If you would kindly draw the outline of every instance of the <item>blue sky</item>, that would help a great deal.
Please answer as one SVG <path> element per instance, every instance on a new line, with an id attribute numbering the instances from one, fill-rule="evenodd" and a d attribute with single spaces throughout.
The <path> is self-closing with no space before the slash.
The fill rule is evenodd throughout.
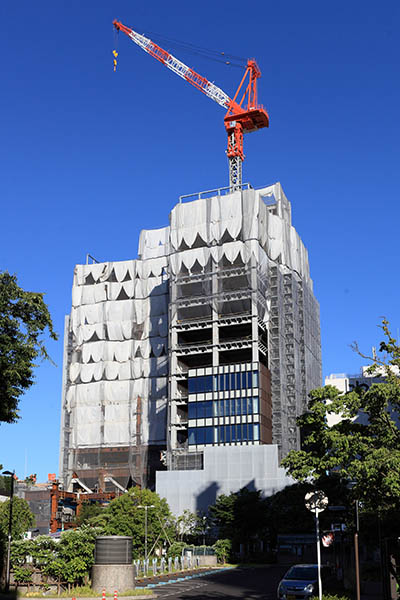
<path id="1" fill-rule="evenodd" d="M 36 472 L 41 481 L 58 468 L 63 321 L 70 309 L 73 268 L 90 253 L 100 261 L 136 258 L 139 230 L 167 225 L 169 212 L 180 195 L 228 185 L 223 109 L 152 59 L 120 33 L 118 72 L 113 74 L 111 53 L 114 47 L 112 20 L 116 18 L 140 32 L 156 32 L 163 36 L 244 57 L 256 57 L 262 71 L 258 97 L 270 113 L 270 128 L 245 137 L 244 180 L 259 188 L 279 180 L 292 204 L 293 222 L 308 249 L 315 293 L 320 303 L 324 375 L 333 372 L 357 372 L 362 362 L 348 347 L 354 339 L 367 351 L 382 338 L 377 326 L 383 314 L 390 319 L 394 333 L 398 334 L 399 190 L 399 7 L 399 2 L 316 2 L 224 1 L 139 3 L 127 0 L 86 2 L 51 0 L 0 3 L 0 44 L 2 60 L 0 105 L 2 234 L 0 238 L 0 268 L 16 273 L 22 288 L 44 292 L 61 341 L 47 345 L 57 367 L 45 363 L 37 369 L 35 386 L 23 397 L 19 424 L 0 426 L 0 463 L 22 476 Z M 241 79 L 241 70 L 166 46 L 172 53 L 232 95 Z"/>

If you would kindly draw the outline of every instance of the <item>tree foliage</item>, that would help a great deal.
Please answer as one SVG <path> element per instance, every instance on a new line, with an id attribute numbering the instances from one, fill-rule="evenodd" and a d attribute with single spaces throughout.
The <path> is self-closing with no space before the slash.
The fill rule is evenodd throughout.
<path id="1" fill-rule="evenodd" d="M 133 551 L 134 557 L 144 556 L 145 540 L 145 508 L 139 508 L 146 505 L 155 507 L 147 509 L 147 530 L 148 554 L 155 545 L 161 547 L 165 542 L 168 546 L 174 539 L 174 523 L 166 500 L 159 497 L 156 493 L 149 490 L 135 487 L 111 502 L 103 513 L 91 520 L 92 523 L 102 524 L 103 530 L 106 535 L 121 535 L 133 537 Z"/>
<path id="2" fill-rule="evenodd" d="M 0 421 L 11 423 L 18 419 L 18 403 L 21 395 L 33 385 L 35 362 L 37 358 L 49 359 L 45 346 L 42 339 L 42 334 L 47 330 L 52 339 L 57 340 L 48 308 L 43 299 L 43 294 L 25 291 L 17 285 L 17 277 L 6 272 L 0 272 Z"/>
<path id="3" fill-rule="evenodd" d="M 80 528 L 64 532 L 58 542 L 47 536 L 39 536 L 35 539 L 15 541 L 11 546 L 11 565 L 20 582 L 29 581 L 29 573 L 32 567 L 40 570 L 42 574 L 70 584 L 81 584 L 88 575 L 94 562 L 94 549 L 96 536 L 101 534 L 101 530 L 86 525 Z M 28 556 L 32 562 L 27 566 Z"/>
<path id="4" fill-rule="evenodd" d="M 398 426 L 400 419 L 400 381 L 398 377 L 400 366 L 400 347 L 390 333 L 387 321 L 383 320 L 382 327 L 386 339 L 380 344 L 380 356 L 373 361 L 371 372 L 385 375 L 386 382 L 373 384 L 367 391 L 360 389 L 344 394 L 331 385 L 312 391 L 309 395 L 308 411 L 298 418 L 298 425 L 302 428 L 304 435 L 303 449 L 299 451 L 291 451 L 282 463 L 290 475 L 299 481 L 305 481 L 310 478 L 317 480 L 327 473 L 334 473 L 345 481 L 354 481 L 353 496 L 363 502 L 363 507 L 381 511 L 400 508 L 400 430 Z M 331 415 L 341 417 L 336 423 L 330 426 L 328 422 Z"/>
<path id="5" fill-rule="evenodd" d="M 12 502 L 12 520 L 11 535 L 13 540 L 17 540 L 22 538 L 24 533 L 35 524 L 35 518 L 29 507 L 28 503 L 23 499 L 14 496 Z M 10 500 L 9 499 L 0 504 L 0 532 L 4 538 L 7 536 L 9 523 Z"/>
<path id="6" fill-rule="evenodd" d="M 230 539 L 233 543 L 246 543 L 254 538 L 261 537 L 266 531 L 268 524 L 268 516 L 266 508 L 266 501 L 261 496 L 261 492 L 248 490 L 247 488 L 242 488 L 239 492 L 226 495 L 223 494 L 218 497 L 215 504 L 209 509 L 215 524 L 218 528 L 220 538 Z"/>

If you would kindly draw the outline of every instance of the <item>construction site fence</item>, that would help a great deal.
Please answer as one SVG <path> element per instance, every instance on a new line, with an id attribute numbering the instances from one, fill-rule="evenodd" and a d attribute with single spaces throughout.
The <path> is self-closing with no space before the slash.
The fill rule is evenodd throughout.
<path id="1" fill-rule="evenodd" d="M 188 569 L 192 569 L 200 566 L 201 561 L 199 556 L 187 555 L 177 557 L 161 558 L 162 559 L 155 558 L 144 560 L 137 559 L 133 561 L 136 573 L 136 577 L 141 577 L 154 576 L 167 573 L 171 573 L 177 571 L 182 571 Z"/>

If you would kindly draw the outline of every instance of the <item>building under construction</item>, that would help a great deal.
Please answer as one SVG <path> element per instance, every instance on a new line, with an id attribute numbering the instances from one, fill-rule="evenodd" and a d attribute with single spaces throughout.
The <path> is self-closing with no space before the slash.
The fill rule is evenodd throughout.
<path id="1" fill-rule="evenodd" d="M 256 191 L 248 185 L 181 198 L 170 214 L 170 226 L 161 229 L 141 231 L 137 260 L 77 265 L 74 275 L 71 314 L 66 318 L 60 466 L 60 476 L 66 490 L 77 480 L 93 491 L 107 492 L 134 484 L 153 487 L 170 502 L 174 512 L 205 507 L 217 493 L 231 492 L 251 484 L 267 493 L 275 491 L 288 483 L 278 461 L 292 449 L 299 449 L 300 441 L 295 418 L 305 410 L 308 390 L 321 385 L 319 306 L 313 294 L 307 252 L 291 221 L 291 207 L 279 183 Z"/>

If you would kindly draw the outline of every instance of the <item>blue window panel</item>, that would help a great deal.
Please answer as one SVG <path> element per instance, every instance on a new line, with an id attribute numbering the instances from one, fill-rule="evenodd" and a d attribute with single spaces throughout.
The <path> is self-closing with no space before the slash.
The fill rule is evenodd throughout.
<path id="1" fill-rule="evenodd" d="M 219 375 L 219 391 L 225 391 L 225 378 L 223 374 Z"/>
<path id="2" fill-rule="evenodd" d="M 224 416 L 229 416 L 230 414 L 230 400 L 228 399 L 227 398 L 224 402 L 225 405 Z"/>
<path id="3" fill-rule="evenodd" d="M 219 381 L 218 379 L 218 375 L 214 375 L 213 378 L 213 391 L 218 391 L 219 387 L 218 385 Z"/>
<path id="4" fill-rule="evenodd" d="M 214 443 L 217 444 L 219 440 L 218 437 L 218 427 L 214 427 L 213 429 Z"/>
<path id="5" fill-rule="evenodd" d="M 249 371 L 247 373 L 247 388 L 251 388 L 252 386 L 252 373 L 253 372 Z"/>
<path id="6" fill-rule="evenodd" d="M 212 392 L 213 390 L 213 379 L 212 375 L 207 375 L 205 376 L 204 377 L 204 392 Z"/>
<path id="7" fill-rule="evenodd" d="M 231 373 L 230 376 L 230 390 L 236 390 L 236 373 Z"/>
<path id="8" fill-rule="evenodd" d="M 241 379 L 242 379 L 241 383 L 241 387 L 242 389 L 246 389 L 247 387 L 247 372 L 242 372 L 241 375 Z"/>
<path id="9" fill-rule="evenodd" d="M 189 378 L 188 383 L 188 390 L 189 394 L 192 394 L 197 392 L 197 378 Z"/>
<path id="10" fill-rule="evenodd" d="M 253 440 L 253 424 L 248 424 L 248 440 L 251 441 Z"/>
<path id="11" fill-rule="evenodd" d="M 243 441 L 247 441 L 248 439 L 248 433 L 247 431 L 248 427 L 247 423 L 243 423 L 242 426 L 242 439 Z"/>
<path id="12" fill-rule="evenodd" d="M 229 391 L 231 389 L 230 386 L 230 375 L 231 374 L 227 373 L 224 375 L 225 379 L 225 391 Z"/>
<path id="13" fill-rule="evenodd" d="M 247 397 L 249 398 L 246 398 L 247 404 L 247 414 L 249 415 L 253 414 L 253 399 L 251 397 Z"/>
<path id="14" fill-rule="evenodd" d="M 258 388 L 258 371 L 253 371 L 253 387 Z"/>
<path id="15" fill-rule="evenodd" d="M 205 443 L 208 444 L 213 444 L 214 440 L 214 428 L 212 427 L 206 427 L 205 430 Z"/>
<path id="16" fill-rule="evenodd" d="M 257 422 L 253 427 L 253 436 L 255 441 L 258 441 L 259 439 L 259 425 Z"/>
<path id="17" fill-rule="evenodd" d="M 241 389 L 241 373 L 239 372 L 237 373 L 236 374 L 236 389 Z"/>
<path id="18" fill-rule="evenodd" d="M 188 441 L 189 445 L 194 445 L 196 444 L 196 440 L 195 433 L 196 429 L 194 428 L 189 428 L 188 432 L 189 436 L 188 437 Z"/>
<path id="19" fill-rule="evenodd" d="M 199 444 L 204 444 L 205 442 L 205 427 L 197 427 L 195 431 L 196 443 Z"/>
<path id="20" fill-rule="evenodd" d="M 197 402 L 197 417 L 198 419 L 205 418 L 206 414 L 205 406 L 205 402 Z"/>
<path id="21" fill-rule="evenodd" d="M 230 425 L 226 425 L 228 426 L 225 426 L 225 442 L 231 442 L 231 429 Z"/>
<path id="22" fill-rule="evenodd" d="M 254 397 L 253 400 L 253 410 L 254 414 L 258 414 L 259 412 L 259 399 L 258 397 Z"/>
<path id="23" fill-rule="evenodd" d="M 224 443 L 225 439 L 224 434 L 224 426 L 219 426 L 218 429 L 218 442 L 220 443 Z"/>
<path id="24" fill-rule="evenodd" d="M 196 403 L 192 402 L 191 401 L 188 405 L 188 417 L 189 419 L 193 419 L 197 418 Z"/>
<path id="25" fill-rule="evenodd" d="M 231 441 L 233 442 L 237 441 L 237 432 L 236 430 L 237 428 L 235 424 L 234 424 L 230 426 L 231 428 Z"/>
<path id="26" fill-rule="evenodd" d="M 241 409 L 241 398 L 237 398 L 236 401 L 236 415 L 240 415 L 242 414 Z"/>
<path id="27" fill-rule="evenodd" d="M 206 401 L 205 403 L 204 401 L 205 409 L 205 417 L 208 418 L 212 417 L 213 415 L 213 402 L 211 401 Z"/>
<path id="28" fill-rule="evenodd" d="M 216 417 L 220 415 L 218 415 L 219 403 L 217 401 L 213 401 L 212 406 L 213 417 Z"/>

